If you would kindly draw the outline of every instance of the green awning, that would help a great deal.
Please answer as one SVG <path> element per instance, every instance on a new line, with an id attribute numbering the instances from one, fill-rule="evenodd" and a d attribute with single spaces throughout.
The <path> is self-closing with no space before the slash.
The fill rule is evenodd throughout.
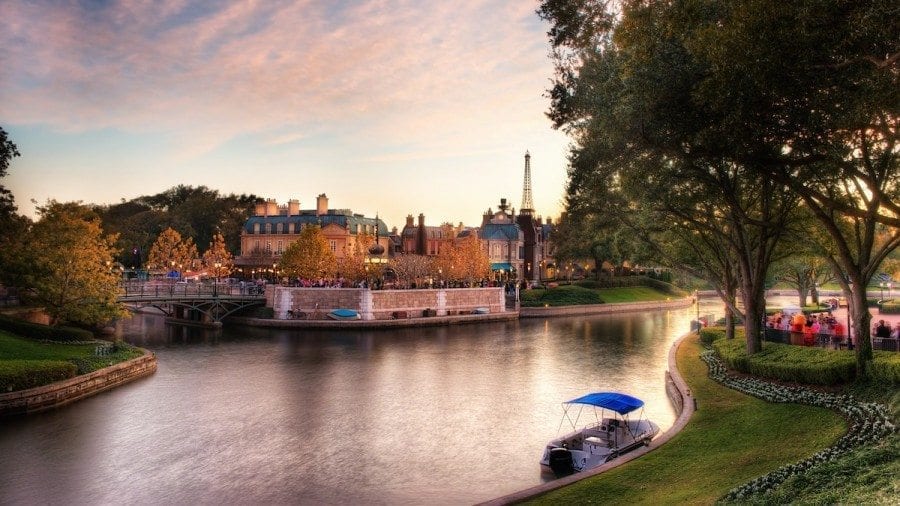
<path id="1" fill-rule="evenodd" d="M 510 263 L 504 262 L 500 263 L 492 263 L 491 266 L 491 270 L 493 271 L 497 271 L 502 270 L 511 272 L 513 270 L 513 266 Z"/>

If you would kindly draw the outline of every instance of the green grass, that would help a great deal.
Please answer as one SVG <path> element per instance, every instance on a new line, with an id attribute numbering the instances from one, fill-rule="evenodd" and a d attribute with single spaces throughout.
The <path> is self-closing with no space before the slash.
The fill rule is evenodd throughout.
<path id="1" fill-rule="evenodd" d="M 657 301 L 663 301 L 673 299 L 673 295 L 664 293 L 653 288 L 647 287 L 637 286 L 635 287 L 607 288 L 599 290 L 600 297 L 607 303 L 632 302 Z"/>
<path id="2" fill-rule="evenodd" d="M 536 498 L 532 504 L 711 504 L 735 487 L 786 464 L 801 460 L 836 441 L 847 428 L 843 419 L 833 412 L 819 408 L 792 404 L 771 404 L 724 387 L 708 378 L 706 365 L 699 358 L 700 349 L 696 337 L 689 337 L 678 350 L 678 368 L 684 376 L 698 402 L 699 408 L 686 428 L 660 449 L 610 471 Z"/>
<path id="3" fill-rule="evenodd" d="M 60 362 L 74 364 L 77 374 L 84 374 L 144 355 L 142 350 L 128 345 L 118 344 L 113 353 L 103 356 L 95 356 L 95 349 L 100 344 L 71 344 L 38 342 L 17 336 L 0 330 L 0 378 L 6 378 L 7 385 L 1 391 L 6 391 L 11 384 L 14 390 L 46 384 L 60 378 L 54 373 L 41 374 L 41 371 L 57 371 Z M 33 378 L 47 378 L 42 381 Z"/>
<path id="4" fill-rule="evenodd" d="M 592 289 L 574 285 L 563 285 L 555 288 L 526 290 L 521 292 L 521 302 L 523 307 L 563 306 L 608 303 L 629 302 L 660 301 L 672 299 L 673 295 L 664 293 L 653 288 L 640 286 L 628 287 Z"/>

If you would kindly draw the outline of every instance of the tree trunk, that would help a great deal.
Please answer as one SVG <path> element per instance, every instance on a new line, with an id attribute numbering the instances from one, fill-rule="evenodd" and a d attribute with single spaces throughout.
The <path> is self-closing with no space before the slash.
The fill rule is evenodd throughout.
<path id="1" fill-rule="evenodd" d="M 819 293 L 816 287 L 816 284 L 814 283 L 811 288 L 812 304 L 818 307 L 820 303 L 819 298 Z"/>
<path id="2" fill-rule="evenodd" d="M 745 314 L 744 325 L 747 346 L 746 349 L 749 356 L 762 350 L 762 342 L 760 334 L 763 311 L 762 296 L 756 296 L 754 297 L 744 297 Z"/>
<path id="3" fill-rule="evenodd" d="M 854 289 L 848 298 L 848 312 L 850 313 L 854 332 L 848 329 L 848 341 L 854 335 L 853 343 L 856 348 L 857 377 L 863 379 L 869 378 L 873 357 L 871 341 L 870 326 L 872 318 L 867 305 L 866 298 L 865 285 L 853 284 Z"/>
<path id="4" fill-rule="evenodd" d="M 726 305 L 725 310 L 725 319 L 726 335 L 726 339 L 734 339 L 735 335 L 735 322 L 734 313 L 732 309 L 729 305 Z"/>
<path id="5" fill-rule="evenodd" d="M 802 308 L 807 305 L 807 301 L 809 290 L 807 285 L 802 283 L 798 286 L 799 300 L 799 306 Z"/>

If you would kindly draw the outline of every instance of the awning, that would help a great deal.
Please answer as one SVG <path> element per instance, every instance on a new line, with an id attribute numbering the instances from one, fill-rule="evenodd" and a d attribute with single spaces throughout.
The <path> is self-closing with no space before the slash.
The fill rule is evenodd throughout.
<path id="1" fill-rule="evenodd" d="M 504 262 L 500 263 L 492 263 L 491 266 L 491 270 L 494 271 L 504 270 L 505 271 L 513 271 L 513 267 L 510 263 Z"/>
<path id="2" fill-rule="evenodd" d="M 568 401 L 567 404 L 583 404 L 590 405 L 612 410 L 622 415 L 624 415 L 645 405 L 643 401 L 634 397 L 624 394 L 613 392 L 598 392 L 585 395 L 581 397 Z"/>

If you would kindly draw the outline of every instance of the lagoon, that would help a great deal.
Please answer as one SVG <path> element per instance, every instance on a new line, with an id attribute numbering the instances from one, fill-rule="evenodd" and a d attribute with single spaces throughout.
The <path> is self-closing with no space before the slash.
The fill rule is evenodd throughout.
<path id="1" fill-rule="evenodd" d="M 665 392 L 664 377 L 670 345 L 689 328 L 695 308 L 606 316 L 553 318 L 426 328 L 340 331 L 263 329 L 228 325 L 218 331 L 170 325 L 157 315 L 137 315 L 116 328 L 126 340 L 157 353 L 160 367 L 153 376 L 50 412 L 2 422 L 0 449 L 8 468 L 0 477 L 0 491 L 6 504 L 61 503 L 183 504 L 188 503 L 467 504 L 492 498 L 544 482 L 538 463 L 544 443 L 558 434 L 562 402 L 589 391 L 619 390 L 646 400 L 646 415 L 666 430 L 676 418 Z"/>

